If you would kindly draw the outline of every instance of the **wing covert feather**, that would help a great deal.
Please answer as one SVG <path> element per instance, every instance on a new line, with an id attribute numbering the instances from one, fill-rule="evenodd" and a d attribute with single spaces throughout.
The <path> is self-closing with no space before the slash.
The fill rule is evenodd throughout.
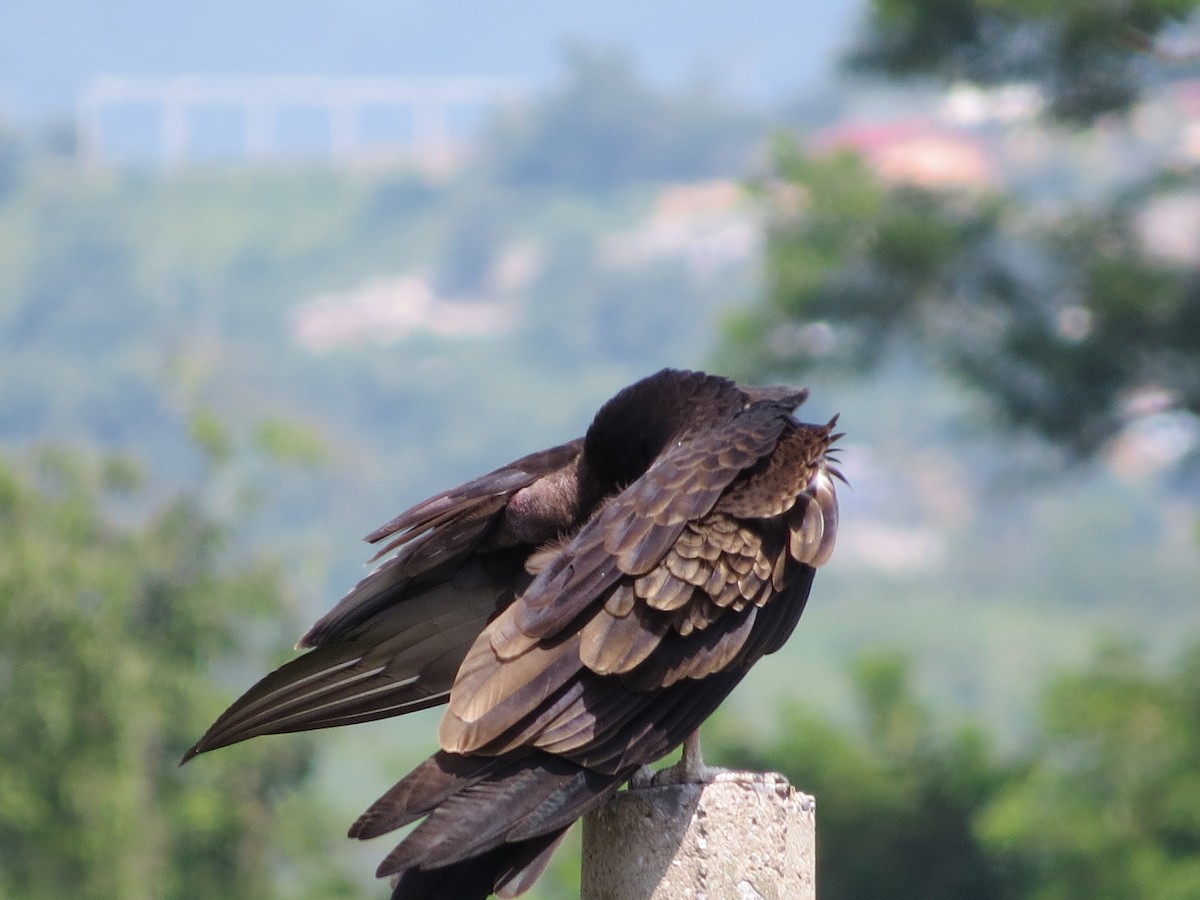
<path id="1" fill-rule="evenodd" d="M 550 566 L 535 578 L 516 605 L 512 624 L 526 637 L 542 641 L 567 627 L 622 576 L 647 574 L 678 539 L 687 524 L 709 512 L 732 481 L 774 448 L 789 418 L 785 409 L 774 404 L 765 404 L 739 413 L 725 428 L 711 428 L 676 442 L 651 465 L 645 474 L 610 501 L 600 515 L 584 526 L 560 554 L 561 564 Z M 670 501 L 663 506 L 659 498 L 670 493 Z M 515 637 L 506 633 L 501 641 Z"/>
<path id="2" fill-rule="evenodd" d="M 367 536 L 368 543 L 393 538 L 373 559 L 396 549 L 400 551 L 355 585 L 333 609 L 314 624 L 298 643 L 299 648 L 314 648 L 337 640 L 401 597 L 414 578 L 438 579 L 440 568 L 453 567 L 468 558 L 497 527 L 511 498 L 518 492 L 573 465 L 578 458 L 582 441 L 576 440 L 522 458 L 499 469 L 422 501 Z"/>

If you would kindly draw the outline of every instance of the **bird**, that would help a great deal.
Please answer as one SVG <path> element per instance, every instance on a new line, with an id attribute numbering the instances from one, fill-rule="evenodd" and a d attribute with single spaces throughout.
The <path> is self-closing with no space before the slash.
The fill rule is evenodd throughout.
<path id="1" fill-rule="evenodd" d="M 446 704 L 438 732 L 440 749 L 381 796 L 350 828 L 349 837 L 365 840 L 419 822 L 381 862 L 376 875 L 391 878 L 393 900 L 460 900 L 521 895 L 539 877 L 568 828 L 654 762 L 683 746 L 676 780 L 705 779 L 697 731 L 758 659 L 781 648 L 804 611 L 815 571 L 831 557 L 838 524 L 835 418 L 822 425 L 802 423 L 793 414 L 809 392 L 784 386 L 748 387 L 705 372 L 665 369 L 628 386 L 602 405 L 582 437 L 529 455 L 417 504 L 365 537 L 382 548 L 370 562 L 379 564 L 304 634 L 296 648 L 308 651 L 261 679 L 227 709 L 182 759 L 261 735 L 349 725 Z"/>

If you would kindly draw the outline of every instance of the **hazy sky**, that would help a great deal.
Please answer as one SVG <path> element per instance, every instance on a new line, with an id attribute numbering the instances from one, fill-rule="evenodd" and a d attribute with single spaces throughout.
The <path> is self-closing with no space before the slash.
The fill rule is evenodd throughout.
<path id="1" fill-rule="evenodd" d="M 705 2 L 701 0 L 609 0 L 581 3 L 545 0 L 179 0 L 4 0 L 0 24 L 0 116 L 20 120 L 69 114 L 80 87 L 95 75 L 259 74 L 450 75 L 516 75 L 538 84 L 557 73 L 562 42 L 571 39 L 630 49 L 648 77 L 669 84 L 703 68 L 738 94 L 770 100 L 820 82 L 854 28 L 863 0 Z"/>

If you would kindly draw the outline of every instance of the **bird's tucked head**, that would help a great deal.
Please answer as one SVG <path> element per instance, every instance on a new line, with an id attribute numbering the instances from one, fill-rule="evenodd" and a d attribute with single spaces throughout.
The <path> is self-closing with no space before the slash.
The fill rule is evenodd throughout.
<path id="1" fill-rule="evenodd" d="M 768 400 L 799 405 L 807 395 L 807 391 L 778 386 L 743 389 L 727 378 L 694 371 L 664 369 L 621 390 L 598 411 L 585 437 L 584 457 L 592 475 L 608 487 L 623 487 L 640 477 L 668 444 L 685 433 L 721 424 L 752 403 Z"/>
<path id="2" fill-rule="evenodd" d="M 703 407 L 702 417 L 728 415 L 736 406 L 737 387 L 726 379 L 695 372 L 665 369 L 621 390 L 600 408 L 586 434 L 584 442 L 584 457 L 592 475 L 609 488 L 625 486 L 641 476 L 667 444 L 686 428 L 698 424 L 697 407 Z M 722 403 L 721 399 L 727 394 L 731 396 Z"/>

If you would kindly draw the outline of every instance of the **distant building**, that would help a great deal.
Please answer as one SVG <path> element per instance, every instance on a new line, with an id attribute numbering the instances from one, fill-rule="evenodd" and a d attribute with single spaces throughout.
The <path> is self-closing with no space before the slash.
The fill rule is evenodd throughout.
<path id="1" fill-rule="evenodd" d="M 142 151 L 145 158 L 176 167 L 193 161 L 202 131 L 218 127 L 204 119 L 214 112 L 225 113 L 224 130 L 241 134 L 227 153 L 229 158 L 261 160 L 322 152 L 339 165 L 405 161 L 429 170 L 444 171 L 461 159 L 468 135 L 462 119 L 523 95 L 522 85 L 512 78 L 454 77 L 209 76 L 190 75 L 165 77 L 100 77 L 86 85 L 77 102 L 77 127 L 84 164 L 95 167 L 112 161 L 112 145 L 120 136 L 122 115 L 139 111 L 157 124 Z M 284 117 L 298 110 L 315 112 L 325 137 L 320 149 L 297 147 L 281 125 Z M 392 126 L 384 138 L 369 139 L 362 126 L 367 115 L 390 120 Z"/>
<path id="2" fill-rule="evenodd" d="M 436 297 L 427 279 L 409 276 L 375 278 L 344 292 L 319 296 L 296 307 L 290 316 L 290 330 L 295 341 L 309 351 L 323 352 L 342 347 L 368 344 L 387 345 L 416 334 L 431 334 L 446 337 L 475 337 L 495 335 L 510 330 L 520 315 L 514 303 L 485 300 L 447 299 Z"/>
<path id="3" fill-rule="evenodd" d="M 811 148 L 818 152 L 848 149 L 859 153 L 880 176 L 893 183 L 907 183 L 927 188 L 985 188 L 993 186 L 998 181 L 984 143 L 969 135 L 924 121 L 900 121 L 898 122 L 841 124 L 816 134 L 811 141 Z"/>
<path id="4" fill-rule="evenodd" d="M 747 261 L 758 254 L 761 243 L 761 225 L 740 183 L 729 180 L 714 180 L 702 182 L 669 185 L 659 190 L 651 215 L 634 228 L 607 236 L 601 243 L 601 256 L 606 263 L 615 267 L 637 266 L 663 260 L 681 260 L 694 276 L 703 278 L 729 266 Z"/>

